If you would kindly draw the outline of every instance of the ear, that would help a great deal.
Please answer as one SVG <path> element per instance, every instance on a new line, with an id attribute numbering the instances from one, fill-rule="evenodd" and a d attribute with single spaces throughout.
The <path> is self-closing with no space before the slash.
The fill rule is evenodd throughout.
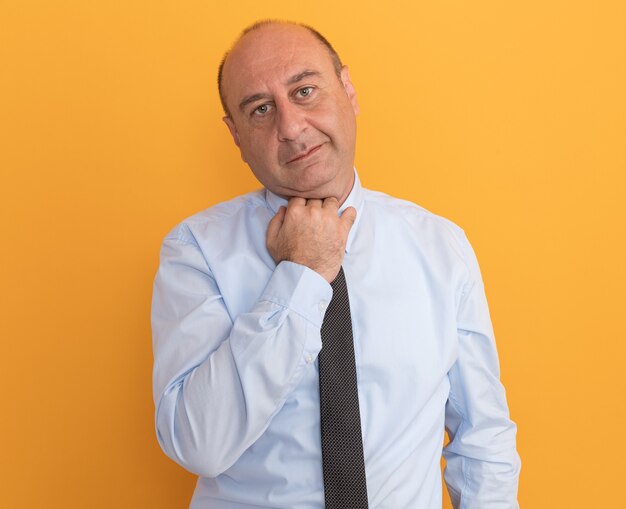
<path id="1" fill-rule="evenodd" d="M 360 111 L 356 96 L 356 92 L 352 83 L 350 79 L 348 67 L 345 64 L 342 68 L 340 76 L 345 91 L 352 105 L 355 115 L 358 115 Z"/>
<path id="2" fill-rule="evenodd" d="M 240 155 L 242 160 L 247 163 L 246 159 L 241 148 L 240 142 L 240 138 L 235 125 L 233 121 L 229 116 L 226 116 L 222 119 L 227 126 L 235 144 L 240 150 Z"/>
<path id="3" fill-rule="evenodd" d="M 237 132 L 237 130 L 233 121 L 229 116 L 226 116 L 222 119 L 227 126 L 231 135 L 236 146 L 240 148 L 240 141 L 239 136 Z"/>

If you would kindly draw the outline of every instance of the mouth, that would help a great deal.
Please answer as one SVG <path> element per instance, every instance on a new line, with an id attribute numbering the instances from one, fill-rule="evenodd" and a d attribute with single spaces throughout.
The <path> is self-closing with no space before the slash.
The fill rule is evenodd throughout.
<path id="1" fill-rule="evenodd" d="M 287 162 L 287 164 L 293 163 L 294 162 L 303 160 L 309 157 L 318 151 L 323 145 L 323 143 L 321 144 L 316 146 L 305 152 L 301 153 Z"/>

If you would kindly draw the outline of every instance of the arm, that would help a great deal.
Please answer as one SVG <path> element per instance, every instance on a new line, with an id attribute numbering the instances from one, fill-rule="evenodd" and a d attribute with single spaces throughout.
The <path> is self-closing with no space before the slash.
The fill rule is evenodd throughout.
<path id="1" fill-rule="evenodd" d="M 231 466 L 264 431 L 302 377 L 321 348 L 320 330 L 323 314 L 318 305 L 321 300 L 331 301 L 332 288 L 319 274 L 299 264 L 284 261 L 278 265 L 260 298 L 249 312 L 230 318 L 212 273 L 192 236 L 180 227 L 163 242 L 160 265 L 154 284 L 152 315 L 154 358 L 154 397 L 156 408 L 156 426 L 159 443 L 167 455 L 187 469 L 202 476 L 215 477 Z"/>
<path id="2" fill-rule="evenodd" d="M 495 342 L 482 280 L 476 259 L 467 240 L 463 234 L 462 248 L 470 274 L 460 302 L 457 318 L 459 349 L 458 360 L 449 372 L 450 392 L 446 408 L 446 426 L 451 441 L 443 451 L 447 464 L 444 476 L 455 509 L 518 509 L 517 494 L 520 460 L 516 450 L 516 427 L 509 417 L 504 388 L 499 379 L 499 366 Z"/>
<path id="3" fill-rule="evenodd" d="M 154 285 L 152 318 L 154 351 L 154 393 L 158 439 L 166 454 L 187 469 L 202 476 L 215 477 L 231 466 L 263 433 L 322 348 L 320 332 L 325 310 L 318 304 L 331 301 L 332 289 L 329 283 L 339 271 L 349 230 L 354 222 L 356 211 L 350 207 L 339 217 L 337 199 L 311 200 L 293 198 L 270 221 L 266 237 L 267 247 L 277 265 L 264 291 L 250 311 L 231 318 L 226 308 L 215 279 L 193 236 L 185 226 L 178 227 L 163 243 L 160 266 Z"/>

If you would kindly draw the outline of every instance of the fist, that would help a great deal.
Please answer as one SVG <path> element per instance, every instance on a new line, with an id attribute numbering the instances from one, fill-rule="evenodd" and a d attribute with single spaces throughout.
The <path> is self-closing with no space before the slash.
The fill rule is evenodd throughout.
<path id="1" fill-rule="evenodd" d="M 352 207 L 346 208 L 340 216 L 338 215 L 339 203 L 336 198 L 316 199 L 307 200 L 299 197 L 289 199 L 287 208 L 281 207 L 269 223 L 266 240 L 268 250 L 276 263 L 285 260 L 305 265 L 323 276 L 330 284 L 338 274 L 344 256 L 347 239 L 351 228 L 356 218 L 356 210 Z"/>

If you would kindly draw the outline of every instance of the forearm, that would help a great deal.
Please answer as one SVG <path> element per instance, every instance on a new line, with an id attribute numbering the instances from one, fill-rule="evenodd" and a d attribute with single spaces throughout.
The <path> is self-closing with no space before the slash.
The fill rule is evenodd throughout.
<path id="1" fill-rule="evenodd" d="M 471 409 L 451 399 L 446 407 L 447 425 L 451 441 L 444 450 L 444 456 L 446 460 L 445 479 L 455 509 L 514 509 L 518 508 L 517 497 L 520 462 L 516 449 L 516 425 L 510 420 L 504 397 L 500 401 L 498 396 L 484 394 L 485 399 L 491 399 L 482 410 Z"/>
<path id="2" fill-rule="evenodd" d="M 274 312 L 256 311 L 237 320 L 230 336 L 203 362 L 165 388 L 158 404 L 156 421 L 159 440 L 166 454 L 189 470 L 204 476 L 216 476 L 233 464 L 241 455 L 263 432 L 310 365 L 307 360 L 316 357 L 319 350 L 319 329 L 292 310 L 285 309 Z"/>

